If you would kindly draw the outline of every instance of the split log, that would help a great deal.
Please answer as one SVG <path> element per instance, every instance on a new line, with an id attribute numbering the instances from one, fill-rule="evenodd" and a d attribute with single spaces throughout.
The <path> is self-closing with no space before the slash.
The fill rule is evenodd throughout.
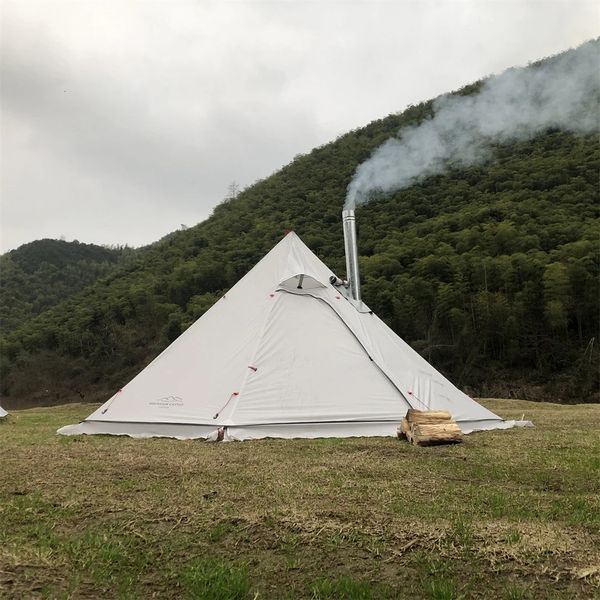
<path id="1" fill-rule="evenodd" d="M 446 423 L 428 424 L 424 423 L 411 425 L 411 431 L 414 444 L 422 446 L 442 444 L 461 443 L 463 434 L 458 425 L 454 422 L 444 422 Z"/>
<path id="2" fill-rule="evenodd" d="M 398 437 L 402 439 L 403 438 L 407 438 L 410 442 L 412 439 L 412 435 L 409 422 L 406 417 L 402 419 L 401 423 L 398 427 L 397 432 Z"/>
<path id="3" fill-rule="evenodd" d="M 405 419 L 403 418 L 397 432 L 399 438 L 406 437 L 409 442 L 421 446 L 443 444 L 458 443 L 462 441 L 462 432 L 448 411 L 424 411 L 413 409 L 408 409 Z"/>
<path id="4" fill-rule="evenodd" d="M 406 416 L 407 419 L 410 424 L 432 424 L 446 422 L 451 422 L 452 420 L 451 414 L 447 411 L 422 411 L 414 409 L 409 409 Z"/>

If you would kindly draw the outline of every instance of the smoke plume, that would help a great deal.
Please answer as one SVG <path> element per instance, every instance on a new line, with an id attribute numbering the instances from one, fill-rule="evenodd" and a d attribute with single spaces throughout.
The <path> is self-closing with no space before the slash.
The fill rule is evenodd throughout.
<path id="1" fill-rule="evenodd" d="M 390 139 L 376 149 L 370 158 L 358 167 L 348 188 L 345 208 L 352 208 L 357 204 L 368 201 L 371 192 L 389 193 L 402 189 L 429 176 L 442 173 L 451 168 L 461 168 L 483 162 L 493 155 L 493 145 L 529 139 L 551 127 L 583 134 L 599 132 L 600 76 L 599 70 L 600 41 L 594 40 L 538 65 L 512 69 L 486 80 L 476 94 L 466 96 L 448 95 L 440 97 L 433 102 L 433 116 L 418 125 L 403 128 L 396 137 Z"/>

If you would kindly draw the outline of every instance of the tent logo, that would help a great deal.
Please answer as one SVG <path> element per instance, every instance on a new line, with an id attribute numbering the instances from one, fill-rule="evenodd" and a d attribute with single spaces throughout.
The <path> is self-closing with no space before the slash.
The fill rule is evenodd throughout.
<path id="1" fill-rule="evenodd" d="M 178 396 L 165 396 L 149 402 L 149 406 L 154 406 L 169 407 L 176 406 L 183 406 L 183 399 Z"/>

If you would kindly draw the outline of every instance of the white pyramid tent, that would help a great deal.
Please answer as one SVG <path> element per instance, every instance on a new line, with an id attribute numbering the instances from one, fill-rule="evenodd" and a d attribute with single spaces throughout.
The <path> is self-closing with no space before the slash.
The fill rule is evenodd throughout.
<path id="1" fill-rule="evenodd" d="M 3 418 L 7 416 L 8 414 L 1 406 L 0 408 L 0 418 Z"/>
<path id="2" fill-rule="evenodd" d="M 290 233 L 209 310 L 121 390 L 80 424 L 62 427 L 60 434 L 111 434 L 144 437 L 157 436 L 240 440 L 269 437 L 334 437 L 395 435 L 397 426 L 408 408 L 449 410 L 465 433 L 512 426 L 461 392 L 370 311 L 360 311 L 328 280 L 333 274 L 294 233 Z"/>

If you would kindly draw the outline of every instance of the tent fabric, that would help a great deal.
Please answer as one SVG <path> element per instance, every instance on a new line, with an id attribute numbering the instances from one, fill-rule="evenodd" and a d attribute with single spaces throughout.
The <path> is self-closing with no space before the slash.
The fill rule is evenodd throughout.
<path id="1" fill-rule="evenodd" d="M 59 434 L 108 434 L 138 437 L 166 437 L 238 440 L 264 438 L 379 436 L 395 435 L 396 427 L 408 408 L 449 410 L 465 433 L 513 426 L 462 393 L 365 306 L 359 311 L 342 290 L 329 283 L 332 272 L 293 232 L 288 234 L 247 274 L 139 374 L 82 423 L 61 428 Z"/>
<path id="2" fill-rule="evenodd" d="M 0 418 L 3 418 L 7 416 L 8 414 L 1 406 L 0 408 Z"/>

